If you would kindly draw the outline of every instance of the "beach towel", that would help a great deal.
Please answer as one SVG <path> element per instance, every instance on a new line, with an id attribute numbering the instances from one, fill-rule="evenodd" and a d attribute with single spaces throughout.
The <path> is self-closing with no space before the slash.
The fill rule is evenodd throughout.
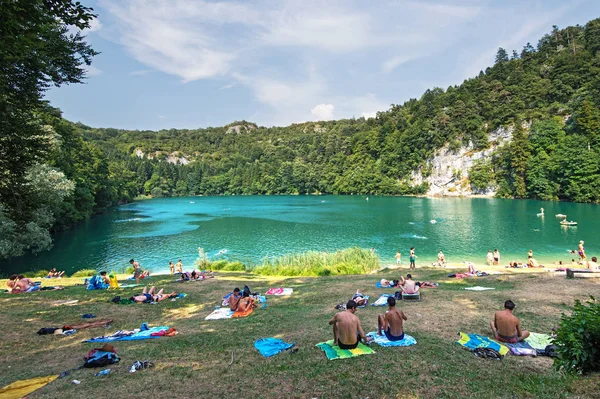
<path id="1" fill-rule="evenodd" d="M 290 295 L 293 293 L 293 289 L 291 288 L 270 288 L 266 293 L 266 295 L 274 295 L 281 296 Z"/>
<path id="2" fill-rule="evenodd" d="M 117 278 L 117 277 L 114 273 L 110 273 L 108 277 L 109 277 L 109 284 L 111 289 L 117 289 L 119 288 L 119 284 Z"/>
<path id="3" fill-rule="evenodd" d="M 411 336 L 407 334 L 404 335 L 404 339 L 397 341 L 390 341 L 385 335 L 379 336 L 376 331 L 367 333 L 367 337 L 372 338 L 375 343 L 381 346 L 386 347 L 403 347 L 415 345 L 417 344 L 417 341 Z"/>
<path id="4" fill-rule="evenodd" d="M 315 345 L 319 348 L 324 352 L 329 360 L 345 359 L 357 356 L 371 354 L 376 353 L 371 348 L 361 343 L 358 344 L 357 348 L 348 350 L 344 349 L 340 349 L 338 345 L 334 345 L 333 339 L 328 341 L 324 342 Z"/>
<path id="5" fill-rule="evenodd" d="M 220 308 L 215 310 L 204 319 L 206 320 L 210 320 L 227 319 L 231 318 L 234 312 L 229 309 L 230 308 Z"/>
<path id="6" fill-rule="evenodd" d="M 395 295 L 389 294 L 382 294 L 375 302 L 370 305 L 373 306 L 387 306 L 387 299 L 388 297 L 392 297 Z"/>
<path id="7" fill-rule="evenodd" d="M 386 285 L 382 285 L 380 281 L 376 283 L 376 288 L 394 288 L 394 286 L 390 285 L 384 286 Z"/>
<path id="8" fill-rule="evenodd" d="M 142 284 L 119 284 L 119 288 L 130 288 L 139 286 Z"/>
<path id="9" fill-rule="evenodd" d="M 277 338 L 260 338 L 254 342 L 254 347 L 265 357 L 270 357 L 275 355 L 294 346 L 296 342 L 292 343 L 287 343 Z"/>
<path id="10" fill-rule="evenodd" d="M 363 308 L 367 306 L 369 301 L 370 296 L 366 295 L 361 295 L 358 297 L 362 298 L 366 299 L 366 300 L 363 305 L 357 306 L 359 308 Z M 357 297 L 355 296 L 351 299 L 353 300 Z"/>
<path id="11" fill-rule="evenodd" d="M 460 338 L 457 342 L 458 344 L 471 350 L 478 348 L 488 348 L 493 349 L 500 353 L 503 356 L 509 352 L 509 348 L 506 346 L 490 339 L 490 338 L 476 334 L 467 334 L 459 331 Z"/>
<path id="12" fill-rule="evenodd" d="M 551 335 L 531 332 L 529 337 L 524 340 L 534 349 L 540 351 L 544 351 L 547 346 L 553 344 Z"/>
<path id="13" fill-rule="evenodd" d="M 524 341 L 520 341 L 515 343 L 502 343 L 509 348 L 512 355 L 519 356 L 537 356 L 536 349 L 532 348 L 530 344 Z"/>
<path id="14" fill-rule="evenodd" d="M 253 309 L 254 308 L 250 307 L 243 312 L 239 311 L 235 311 L 231 317 L 234 318 L 240 318 L 247 317 L 252 313 Z"/>
<path id="15" fill-rule="evenodd" d="M 52 375 L 50 376 L 40 377 L 24 380 L 20 380 L 12 383 L 0 389 L 0 399 L 18 399 L 22 398 L 31 393 L 43 387 L 58 378 L 58 375 Z"/>
<path id="16" fill-rule="evenodd" d="M 471 287 L 463 288 L 466 290 L 475 291 L 479 291 L 494 290 L 495 288 L 488 287 L 474 286 L 475 287 Z"/>
<path id="17" fill-rule="evenodd" d="M 144 330 L 143 327 L 140 331 L 132 330 L 122 330 L 118 331 L 111 335 L 106 336 L 102 336 L 96 337 L 83 342 L 95 342 L 93 343 L 102 342 L 125 341 L 159 338 L 163 335 L 156 335 L 162 331 L 166 332 L 171 328 L 167 326 L 161 326 L 159 327 L 155 327 L 149 328 Z"/>

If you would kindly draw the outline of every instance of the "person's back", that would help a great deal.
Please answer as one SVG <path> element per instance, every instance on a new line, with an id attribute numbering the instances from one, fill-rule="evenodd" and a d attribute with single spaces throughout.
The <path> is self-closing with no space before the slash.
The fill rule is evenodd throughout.
<path id="1" fill-rule="evenodd" d="M 28 279 L 21 275 L 17 277 L 17 281 L 15 285 L 15 289 L 22 291 L 26 291 L 26 290 L 30 289 L 33 284 L 32 280 Z"/>
<path id="2" fill-rule="evenodd" d="M 333 326 L 334 340 L 334 345 L 338 346 L 342 349 L 353 349 L 357 347 L 360 339 L 363 339 L 366 343 L 368 340 L 361 326 L 360 320 L 353 314 L 356 312 L 357 304 L 352 300 L 347 302 L 345 311 L 336 314 L 328 323 Z"/>
<path id="3" fill-rule="evenodd" d="M 502 342 L 515 343 L 529 337 L 529 332 L 521 330 L 520 320 L 512 313 L 515 307 L 514 303 L 508 299 L 504 305 L 504 310 L 496 311 L 494 315 L 494 320 L 491 324 L 492 330 L 494 332 L 495 338 Z"/>
<path id="4" fill-rule="evenodd" d="M 384 315 L 378 315 L 378 335 L 384 335 L 391 341 L 398 341 L 404 339 L 403 321 L 407 319 L 406 315 L 401 311 L 396 308 L 396 299 L 393 297 L 388 297 L 387 301 L 388 305 L 388 309 Z"/>
<path id="5" fill-rule="evenodd" d="M 412 275 L 408 274 L 406 279 L 403 281 L 402 285 L 402 289 L 404 293 L 409 294 L 415 294 L 418 290 L 418 285 L 417 287 L 415 281 L 412 280 Z"/>
<path id="6" fill-rule="evenodd" d="M 230 310 L 235 311 L 237 310 L 241 297 L 239 288 L 235 288 L 232 294 L 229 298 L 229 304 Z"/>

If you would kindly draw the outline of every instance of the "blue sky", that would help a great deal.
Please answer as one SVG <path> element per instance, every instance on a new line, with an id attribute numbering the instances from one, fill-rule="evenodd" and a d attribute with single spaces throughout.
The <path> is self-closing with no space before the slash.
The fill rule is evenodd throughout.
<path id="1" fill-rule="evenodd" d="M 529 40 L 533 44 L 554 25 L 562 27 L 584 23 L 600 16 L 600 0 L 565 1 L 459 0 L 454 1 L 384 0 L 375 1 L 329 0 L 274 0 L 242 1 L 212 0 L 81 0 L 85 5 L 92 6 L 99 16 L 87 33 L 88 41 L 100 52 L 89 71 L 86 84 L 51 89 L 46 96 L 69 120 L 82 122 L 90 126 L 135 129 L 194 128 L 223 125 L 243 119 L 266 126 L 371 115 L 420 95 L 428 88 L 458 84 L 492 64 L 497 47 L 520 50 Z"/>

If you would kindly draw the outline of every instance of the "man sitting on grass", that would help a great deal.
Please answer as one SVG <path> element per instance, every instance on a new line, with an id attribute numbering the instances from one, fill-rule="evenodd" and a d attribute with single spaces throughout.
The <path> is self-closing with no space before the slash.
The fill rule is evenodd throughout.
<path id="1" fill-rule="evenodd" d="M 358 345 L 361 339 L 366 343 L 369 342 L 361 326 L 360 320 L 358 318 L 355 314 L 357 307 L 356 303 L 352 299 L 346 303 L 346 310 L 338 313 L 329 321 L 329 325 L 333 325 L 334 345 L 338 345 L 342 349 L 355 349 Z"/>
<path id="2" fill-rule="evenodd" d="M 501 342 L 512 343 L 516 343 L 525 339 L 531 334 L 527 330 L 521 330 L 520 320 L 512 314 L 513 311 L 516 305 L 510 300 L 504 302 L 504 310 L 495 312 L 494 320 L 490 325 L 495 338 Z"/>
<path id="3" fill-rule="evenodd" d="M 169 298 L 175 297 L 177 295 L 174 291 L 170 294 L 164 294 L 162 289 L 157 293 L 155 293 L 155 287 L 151 287 L 149 291 L 145 286 L 141 294 L 136 296 L 132 296 L 130 299 L 136 302 L 159 302 Z"/>
<path id="4" fill-rule="evenodd" d="M 395 307 L 396 301 L 394 297 L 387 297 L 388 311 L 383 315 L 378 315 L 378 335 L 383 335 L 382 331 L 390 341 L 399 341 L 404 339 L 403 321 L 407 319 L 406 315 Z"/>
<path id="5" fill-rule="evenodd" d="M 237 286 L 233 291 L 233 292 L 229 298 L 229 306 L 231 311 L 236 311 L 238 307 L 238 305 L 242 297 L 240 293 L 240 290 Z"/>
<path id="6" fill-rule="evenodd" d="M 105 284 L 110 285 L 110 280 L 108 276 L 106 271 L 102 271 L 101 273 L 100 271 L 100 276 L 102 280 Z"/>
<path id="7" fill-rule="evenodd" d="M 412 279 L 412 278 L 411 274 L 407 274 L 406 278 L 405 280 L 402 276 L 401 279 L 400 286 L 401 284 L 403 294 L 410 294 L 408 295 L 417 294 L 419 291 L 419 287 Z"/>

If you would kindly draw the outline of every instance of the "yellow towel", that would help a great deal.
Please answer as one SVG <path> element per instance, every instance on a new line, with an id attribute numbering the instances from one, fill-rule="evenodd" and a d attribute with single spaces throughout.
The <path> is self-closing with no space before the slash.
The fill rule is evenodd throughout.
<path id="1" fill-rule="evenodd" d="M 119 288 L 119 284 L 117 278 L 115 274 L 111 273 L 110 275 L 109 273 L 110 288 L 113 289 L 117 289 Z"/>
<path id="2" fill-rule="evenodd" d="M 53 381 L 59 376 L 57 375 L 50 375 L 52 376 L 39 377 L 26 380 L 20 380 L 6 386 L 0 390 L 0 399 L 17 399 L 22 398 L 27 395 L 31 393 Z"/>

